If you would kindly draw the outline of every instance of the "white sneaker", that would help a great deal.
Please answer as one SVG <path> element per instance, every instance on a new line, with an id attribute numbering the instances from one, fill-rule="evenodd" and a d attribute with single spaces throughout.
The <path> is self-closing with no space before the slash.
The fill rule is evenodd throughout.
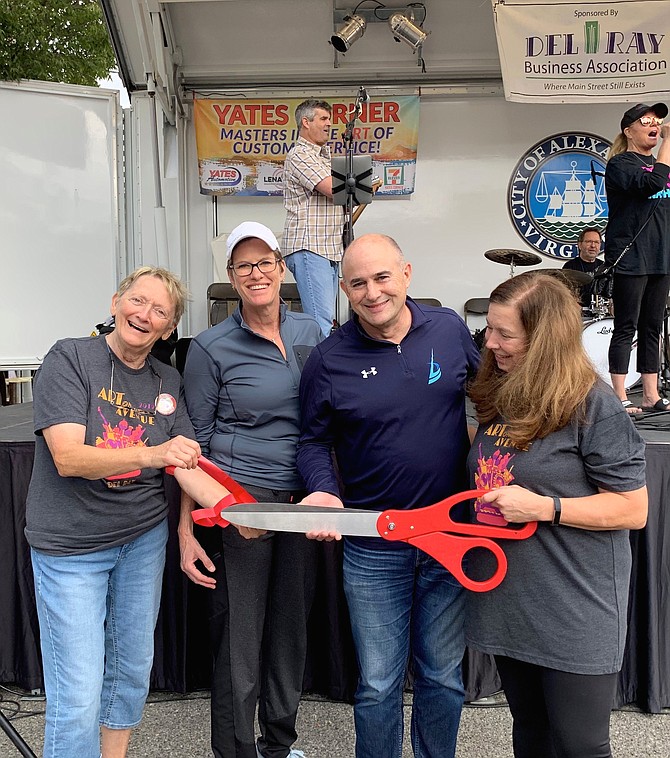
<path id="1" fill-rule="evenodd" d="M 306 758 L 304 752 L 300 750 L 295 749 L 291 749 L 287 757 L 288 758 Z M 263 757 L 256 743 L 256 748 L 257 758 L 263 758 Z"/>

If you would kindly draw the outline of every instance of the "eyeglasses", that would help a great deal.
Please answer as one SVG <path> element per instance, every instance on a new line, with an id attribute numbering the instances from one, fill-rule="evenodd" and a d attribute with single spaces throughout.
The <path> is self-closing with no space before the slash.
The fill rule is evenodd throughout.
<path id="1" fill-rule="evenodd" d="M 664 123 L 664 119 L 657 117 L 644 116 L 638 119 L 640 123 L 644 126 L 648 126 L 655 125 L 659 126 Z"/>
<path id="2" fill-rule="evenodd" d="M 228 266 L 228 268 L 233 270 L 238 277 L 246 277 L 250 275 L 255 267 L 263 274 L 270 273 L 276 269 L 279 261 L 275 258 L 271 259 L 264 259 L 256 263 L 243 262 L 235 265 Z"/>
<path id="3" fill-rule="evenodd" d="M 143 309 L 148 305 L 150 305 L 153 314 L 161 320 L 169 320 L 170 316 L 162 307 L 154 305 L 154 304 L 144 298 L 136 296 L 128 296 L 126 300 L 134 306 Z"/>

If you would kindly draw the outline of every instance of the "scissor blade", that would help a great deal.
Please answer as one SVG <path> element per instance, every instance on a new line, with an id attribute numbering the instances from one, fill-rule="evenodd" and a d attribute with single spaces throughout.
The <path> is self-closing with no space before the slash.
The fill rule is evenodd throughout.
<path id="1" fill-rule="evenodd" d="M 223 511 L 224 518 L 231 523 L 241 526 L 277 531 L 304 533 L 316 531 L 336 531 L 343 535 L 380 537 L 376 525 L 380 512 L 363 510 L 278 503 L 249 503 L 232 505 Z"/>

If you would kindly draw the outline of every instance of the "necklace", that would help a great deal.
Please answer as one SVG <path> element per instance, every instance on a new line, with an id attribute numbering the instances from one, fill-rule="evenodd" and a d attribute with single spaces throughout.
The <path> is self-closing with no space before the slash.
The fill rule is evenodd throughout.
<path id="1" fill-rule="evenodd" d="M 148 415 L 155 417 L 157 411 L 164 415 L 170 415 L 174 410 L 166 410 L 164 406 L 166 398 L 176 404 L 173 398 L 169 395 L 162 393 L 162 377 L 157 374 L 150 361 L 145 361 L 148 365 L 151 372 L 154 377 L 158 377 L 158 393 L 154 401 L 154 405 L 153 409 L 149 408 L 143 408 L 142 412 Z M 107 343 L 106 346 L 110 357 L 111 367 L 109 395 L 109 400 L 110 404 L 114 405 L 115 392 L 114 393 L 115 355 Z"/>
<path id="2" fill-rule="evenodd" d="M 276 336 L 270 336 L 269 338 L 275 345 L 275 346 L 279 347 L 279 343 L 281 340 L 281 336 L 279 331 L 277 331 Z"/>
<path id="3" fill-rule="evenodd" d="M 651 159 L 650 163 L 644 160 L 642 155 L 637 153 L 633 151 L 630 151 L 633 155 L 637 157 L 644 166 L 649 167 L 653 166 L 655 163 L 655 159 L 653 155 L 647 156 L 645 156 Z"/>
<path id="4" fill-rule="evenodd" d="M 250 328 L 257 334 L 278 346 L 278 342 L 281 340 L 280 325 L 275 325 L 268 326 L 262 325 L 258 327 L 251 326 L 249 323 Z"/>

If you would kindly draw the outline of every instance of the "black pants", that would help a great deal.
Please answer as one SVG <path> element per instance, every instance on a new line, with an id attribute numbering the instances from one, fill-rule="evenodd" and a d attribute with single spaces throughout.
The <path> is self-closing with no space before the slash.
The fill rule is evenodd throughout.
<path id="1" fill-rule="evenodd" d="M 615 694 L 617 674 L 591 675 L 572 674 L 527 663 L 503 656 L 494 656 L 513 718 L 513 745 L 515 758 L 611 758 L 609 735 L 610 714 Z"/>
<path id="2" fill-rule="evenodd" d="M 634 276 L 615 274 L 613 294 L 614 314 L 614 330 L 609 349 L 609 371 L 614 374 L 627 374 L 633 338 L 637 328 L 637 371 L 644 374 L 653 374 L 659 371 L 659 339 L 662 329 L 664 312 L 670 286 L 670 276 L 666 275 Z"/>
<path id="3" fill-rule="evenodd" d="M 265 758 L 285 758 L 296 739 L 295 725 L 303 681 L 307 643 L 306 627 L 315 587 L 318 543 L 306 539 L 304 535 L 276 532 L 254 540 L 243 539 L 233 525 L 221 530 L 222 551 L 211 557 L 216 566 L 217 587 L 209 593 L 211 642 L 214 658 L 211 693 L 211 732 L 213 753 L 218 758 L 257 758 L 254 731 L 256 704 L 261 734 L 258 744 Z M 290 502 L 292 493 L 244 485 L 259 502 Z"/>

